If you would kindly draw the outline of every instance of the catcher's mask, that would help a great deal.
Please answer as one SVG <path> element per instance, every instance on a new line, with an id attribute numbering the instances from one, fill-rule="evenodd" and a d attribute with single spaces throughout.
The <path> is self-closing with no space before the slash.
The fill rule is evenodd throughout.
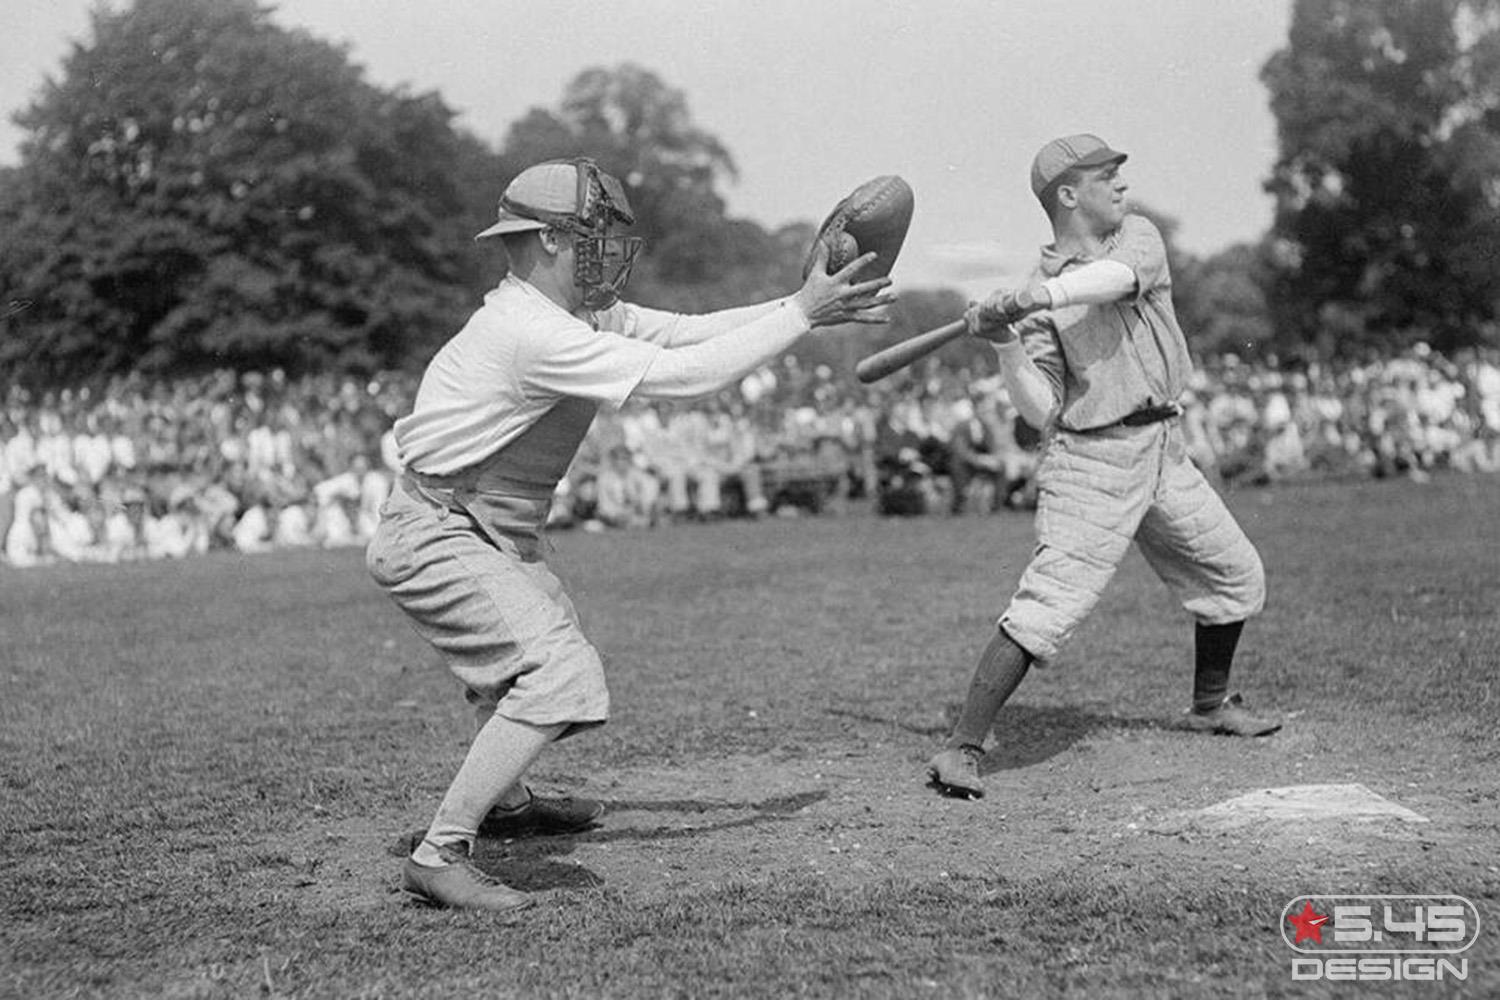
<path id="1" fill-rule="evenodd" d="M 642 238 L 608 234 L 612 223 L 632 224 L 635 219 L 623 187 L 616 178 L 600 170 L 593 159 L 579 157 L 571 160 L 552 161 L 538 166 L 572 165 L 576 174 L 576 187 L 570 212 L 550 209 L 524 201 L 525 194 L 513 183 L 500 200 L 501 211 L 543 223 L 549 228 L 571 234 L 575 260 L 574 282 L 583 291 L 583 305 L 592 310 L 606 309 L 616 302 L 628 281 L 632 267 L 643 245 Z"/>

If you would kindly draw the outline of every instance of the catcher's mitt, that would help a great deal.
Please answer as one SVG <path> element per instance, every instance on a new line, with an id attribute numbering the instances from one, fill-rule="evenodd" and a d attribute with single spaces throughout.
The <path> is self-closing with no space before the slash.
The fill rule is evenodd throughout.
<path id="1" fill-rule="evenodd" d="M 874 251 L 878 256 L 856 275 L 857 279 L 864 281 L 889 275 L 904 242 L 914 208 L 914 195 L 909 185 L 898 176 L 888 175 L 875 178 L 861 185 L 839 202 L 821 226 L 804 263 L 803 278 L 810 274 L 818 242 L 828 247 L 828 273 L 840 270 L 863 253 Z"/>

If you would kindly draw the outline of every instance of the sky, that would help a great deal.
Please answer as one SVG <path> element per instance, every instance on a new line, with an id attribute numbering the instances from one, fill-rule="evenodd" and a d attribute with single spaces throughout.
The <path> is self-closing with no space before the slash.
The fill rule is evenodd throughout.
<path id="1" fill-rule="evenodd" d="M 731 214 L 772 228 L 798 219 L 817 223 L 841 197 L 875 175 L 897 174 L 914 189 L 917 208 L 893 278 L 900 287 L 954 286 L 980 295 L 1026 269 L 1050 233 L 1027 184 L 1031 160 L 1042 144 L 1059 135 L 1092 131 L 1131 156 L 1123 169 L 1134 199 L 1178 220 L 1177 244 L 1202 256 L 1260 236 L 1270 224 L 1272 204 L 1262 187 L 1277 154 L 1275 124 L 1259 74 L 1267 59 L 1286 43 L 1292 0 L 612 0 L 282 0 L 270 3 L 276 22 L 343 45 L 373 85 L 441 94 L 465 128 L 498 147 L 510 124 L 535 107 L 556 108 L 568 82 L 584 69 L 638 63 L 684 94 L 694 123 L 722 141 L 738 167 L 738 179 L 723 190 Z M 21 134 L 9 117 L 32 100 L 74 43 L 88 39 L 90 0 L 3 0 L 0 4 L 0 163 L 15 163 Z"/>

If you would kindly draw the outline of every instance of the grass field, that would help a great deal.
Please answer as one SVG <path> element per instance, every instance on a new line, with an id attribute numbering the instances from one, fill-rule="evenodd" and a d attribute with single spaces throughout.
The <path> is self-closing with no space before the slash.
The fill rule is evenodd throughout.
<path id="1" fill-rule="evenodd" d="M 1030 518 L 1014 515 L 893 521 L 864 516 L 686 526 L 650 533 L 558 536 L 555 559 L 608 663 L 616 714 L 609 727 L 551 747 L 533 775 L 538 789 L 582 791 L 610 802 L 603 825 L 577 836 L 482 843 L 481 864 L 545 899 L 522 923 L 415 907 L 396 890 L 398 838 L 423 825 L 464 749 L 469 722 L 455 685 L 366 578 L 358 552 L 211 557 L 185 563 L 13 572 L 0 576 L 0 825 L 4 832 L 0 994 L 16 997 L 1231 997 L 1500 996 L 1500 480 L 1447 476 L 1436 481 L 1315 485 L 1234 494 L 1229 501 L 1265 556 L 1273 599 L 1246 633 L 1235 681 L 1251 703 L 1288 718 L 1281 734 L 1253 742 L 1189 735 L 1170 728 L 1188 696 L 1190 627 L 1135 553 L 1056 668 L 1033 672 L 1001 717 L 985 767 L 991 794 L 977 803 L 942 799 L 922 785 L 923 763 L 944 736 L 978 652 L 1031 549 Z M 1293 896 L 1338 893 L 1458 894 L 1474 901 L 1484 920 L 1462 983 L 1293 983 L 1280 915 Z M 1196 810 L 1260 787 L 1355 781 L 1430 820 L 1209 823 Z"/>

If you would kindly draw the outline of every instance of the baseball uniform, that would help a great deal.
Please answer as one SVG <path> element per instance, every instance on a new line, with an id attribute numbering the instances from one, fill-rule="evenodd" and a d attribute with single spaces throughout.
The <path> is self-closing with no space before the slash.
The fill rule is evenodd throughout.
<path id="1" fill-rule="evenodd" d="M 1027 354 L 1052 385 L 1060 403 L 1054 430 L 1038 469 L 1037 549 L 998 624 L 1040 663 L 1049 661 L 1096 603 L 1133 539 L 1151 566 L 1195 620 L 1208 625 L 1240 621 L 1262 609 L 1265 593 L 1261 559 L 1217 494 L 1189 459 L 1173 405 L 1185 388 L 1193 365 L 1172 306 L 1165 246 L 1154 224 L 1140 216 L 1130 214 L 1106 242 L 1103 257 L 1129 266 L 1137 278 L 1134 298 L 1101 304 L 1069 306 L 1033 314 L 1015 324 Z M 1044 248 L 1036 278 L 1052 278 L 1091 261 Z"/>

